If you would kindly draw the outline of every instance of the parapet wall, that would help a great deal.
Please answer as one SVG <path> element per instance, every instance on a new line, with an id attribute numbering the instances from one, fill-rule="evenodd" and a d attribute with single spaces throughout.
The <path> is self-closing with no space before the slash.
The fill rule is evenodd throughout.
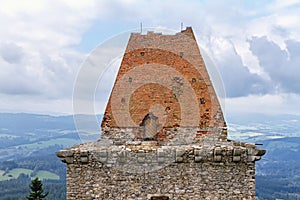
<path id="1" fill-rule="evenodd" d="M 67 199 L 140 199 L 147 200 L 157 196 L 164 196 L 174 200 L 179 199 L 255 199 L 255 162 L 264 154 L 264 150 L 256 149 L 254 145 L 236 142 L 219 142 L 214 144 L 194 145 L 166 146 L 161 147 L 152 142 L 137 143 L 133 143 L 125 145 L 113 145 L 108 148 L 104 147 L 100 141 L 77 146 L 66 150 L 60 151 L 58 155 L 62 161 L 67 163 Z"/>

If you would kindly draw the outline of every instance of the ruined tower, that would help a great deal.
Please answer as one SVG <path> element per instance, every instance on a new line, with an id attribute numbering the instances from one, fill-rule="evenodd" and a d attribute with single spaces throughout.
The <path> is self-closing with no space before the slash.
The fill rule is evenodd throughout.
<path id="1" fill-rule="evenodd" d="M 132 32 L 106 108 L 101 126 L 102 130 L 101 140 L 76 146 L 57 152 L 62 161 L 67 163 L 67 199 L 141 199 L 145 200 L 172 199 L 255 199 L 255 162 L 266 152 L 251 144 L 227 140 L 227 128 L 219 102 L 191 28 L 188 28 L 174 35 L 164 35 L 160 33 L 149 32 L 145 35 Z"/>

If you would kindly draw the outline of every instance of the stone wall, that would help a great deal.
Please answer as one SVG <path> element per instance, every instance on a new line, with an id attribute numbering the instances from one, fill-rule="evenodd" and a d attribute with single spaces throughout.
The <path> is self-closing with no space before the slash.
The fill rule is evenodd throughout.
<path id="1" fill-rule="evenodd" d="M 227 141 L 227 128 L 225 127 L 221 128 L 219 127 L 207 129 L 202 129 L 198 127 L 175 127 L 171 128 L 165 128 L 163 132 L 158 135 L 164 138 L 156 140 L 160 146 L 167 145 L 173 145 L 201 144 L 206 143 L 213 144 L 220 141 Z M 139 135 L 142 131 L 143 127 L 135 127 L 131 128 L 109 128 L 110 134 L 104 134 L 101 136 L 101 140 L 105 140 L 109 143 L 116 145 L 123 145 L 131 142 L 135 142 L 139 141 Z"/>
<path id="2" fill-rule="evenodd" d="M 140 199 L 147 200 L 154 196 L 165 196 L 173 199 L 255 199 L 255 161 L 259 159 L 264 154 L 264 150 L 255 149 L 255 145 L 237 142 L 219 142 L 214 144 L 198 145 L 160 146 L 150 142 L 122 145 L 113 145 L 106 149 L 100 141 L 77 146 L 67 150 L 60 151 L 58 154 L 62 161 L 67 163 L 67 199 Z"/>

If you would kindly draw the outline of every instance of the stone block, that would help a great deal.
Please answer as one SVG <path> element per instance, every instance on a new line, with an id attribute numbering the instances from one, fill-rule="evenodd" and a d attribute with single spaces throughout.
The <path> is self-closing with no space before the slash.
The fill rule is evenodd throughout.
<path id="1" fill-rule="evenodd" d="M 263 156 L 266 152 L 266 150 L 262 149 L 255 149 L 255 155 L 258 156 Z"/>
<path id="2" fill-rule="evenodd" d="M 106 163 L 108 158 L 108 152 L 105 150 L 100 150 L 96 155 L 98 160 L 103 163 Z"/>
<path id="3" fill-rule="evenodd" d="M 183 156 L 185 152 L 185 150 L 181 149 L 176 149 L 175 154 L 175 162 L 183 162 Z"/>
<path id="4" fill-rule="evenodd" d="M 57 152 L 56 151 L 56 155 L 61 158 L 64 157 L 72 157 L 74 155 L 74 151 L 72 150 L 62 150 Z"/>
<path id="5" fill-rule="evenodd" d="M 65 162 L 68 164 L 72 164 L 74 161 L 74 157 L 70 156 L 66 157 L 65 158 Z"/>
<path id="6" fill-rule="evenodd" d="M 241 149 L 237 148 L 236 147 L 233 151 L 233 156 L 240 156 L 241 154 Z"/>
<path id="7" fill-rule="evenodd" d="M 183 157 L 176 157 L 175 160 L 175 162 L 179 162 L 177 163 L 183 162 Z"/>
<path id="8" fill-rule="evenodd" d="M 83 157 L 80 158 L 81 163 L 88 163 L 88 157 L 83 156 Z"/>
<path id="9" fill-rule="evenodd" d="M 85 157 L 89 156 L 88 155 L 88 151 L 81 151 L 80 154 L 80 156 Z"/>
<path id="10" fill-rule="evenodd" d="M 222 149 L 218 147 L 216 149 L 215 147 L 214 154 L 215 155 L 222 155 Z"/>
<path id="11" fill-rule="evenodd" d="M 127 155 L 126 151 L 123 151 L 119 152 L 119 162 L 124 163 L 125 163 L 127 159 Z"/>
<path id="12" fill-rule="evenodd" d="M 162 149 L 158 149 L 157 152 L 157 156 L 160 157 L 164 157 L 165 155 L 164 151 Z"/>
<path id="13" fill-rule="evenodd" d="M 217 162 L 221 162 L 222 160 L 222 156 L 220 155 L 215 155 L 214 157 L 214 161 Z"/>
<path id="14" fill-rule="evenodd" d="M 254 162 L 259 160 L 262 158 L 259 156 L 248 156 L 248 162 Z"/>
<path id="15" fill-rule="evenodd" d="M 241 161 L 241 157 L 239 156 L 233 156 L 233 162 L 237 162 Z"/>
<path id="16" fill-rule="evenodd" d="M 159 149 L 158 151 L 157 149 L 157 160 L 160 164 L 161 163 L 165 162 L 165 154 L 163 150 Z"/>
<path id="17" fill-rule="evenodd" d="M 247 154 L 249 155 L 253 155 L 254 153 L 254 149 L 250 148 L 247 149 Z"/>
<path id="18" fill-rule="evenodd" d="M 105 150 L 101 150 L 98 152 L 98 156 L 101 157 L 107 157 L 108 152 Z"/>
<path id="19" fill-rule="evenodd" d="M 185 150 L 183 149 L 176 149 L 176 157 L 181 157 L 185 154 Z"/>
<path id="20" fill-rule="evenodd" d="M 195 157 L 197 156 L 201 156 L 202 155 L 202 151 L 199 149 L 194 149 L 194 153 Z"/>
<path id="21" fill-rule="evenodd" d="M 203 158 L 202 156 L 195 156 L 195 162 L 200 162 L 204 159 Z"/>

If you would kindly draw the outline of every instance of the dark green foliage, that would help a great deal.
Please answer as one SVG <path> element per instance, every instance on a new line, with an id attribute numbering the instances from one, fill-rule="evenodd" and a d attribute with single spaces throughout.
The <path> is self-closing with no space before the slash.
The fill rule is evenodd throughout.
<path id="1" fill-rule="evenodd" d="M 0 194 L 0 199 L 3 200 L 24 200 L 24 195 L 29 193 L 30 191 L 29 187 L 28 186 L 30 182 L 30 178 L 26 175 L 22 174 L 17 178 L 19 179 L 15 179 L 4 181 L 0 181 L 0 189 L 1 187 Z"/>
<path id="2" fill-rule="evenodd" d="M 65 182 L 66 180 L 65 175 L 66 171 L 65 166 L 56 156 L 52 154 L 53 155 L 44 156 L 32 157 L 24 159 L 16 160 L 12 162 L 0 162 L 0 169 L 4 170 L 8 168 L 10 170 L 14 168 L 24 168 L 34 170 L 46 170 L 54 173 L 60 176 L 60 180 L 43 180 L 44 190 L 49 192 L 49 195 L 44 200 L 62 200 L 66 199 L 66 187 Z M 4 181 L 0 181 L 0 200 L 24 200 L 26 195 L 30 193 L 30 189 L 28 186 L 31 182 L 31 178 L 25 174 L 21 174 L 17 179 L 13 179 Z"/>
<path id="3" fill-rule="evenodd" d="M 33 180 L 32 181 L 30 186 L 29 186 L 31 190 L 30 194 L 26 198 L 26 199 L 31 200 L 41 200 L 45 198 L 47 195 L 48 197 L 49 192 L 44 193 L 43 185 L 41 181 L 38 177 Z"/>
<path id="4" fill-rule="evenodd" d="M 259 200 L 271 200 L 275 199 L 294 200 L 300 200 L 300 178 L 294 177 L 287 177 L 289 178 L 274 176 L 256 176 L 256 194 L 259 198 Z"/>
<path id="5" fill-rule="evenodd" d="M 13 169 L 16 168 L 21 168 L 30 169 L 34 171 L 32 175 L 35 175 L 37 171 L 42 170 L 46 170 L 50 172 L 54 173 L 60 176 L 60 179 L 65 180 L 65 166 L 60 160 L 60 159 L 53 154 L 45 156 L 39 156 L 27 158 L 23 158 L 15 161 L 8 161 L 0 162 L 0 170 L 8 171 Z"/>
<path id="6" fill-rule="evenodd" d="M 1 163 L 0 169 L 6 171 L 8 171 L 18 167 L 17 163 L 14 161 L 5 161 Z"/>
<path id="7" fill-rule="evenodd" d="M 256 193 L 260 200 L 271 200 L 275 199 L 294 200 L 300 200 L 300 158 L 299 154 L 300 150 L 300 137 L 289 137 L 285 138 L 261 141 L 264 145 L 267 150 L 266 156 L 263 156 L 262 160 L 257 162 L 256 167 L 256 171 L 258 175 L 256 177 Z"/>
<path id="8" fill-rule="evenodd" d="M 14 179 L 6 181 L 0 181 L 0 199 L 3 200 L 24 200 L 26 195 L 30 193 L 30 188 L 27 186 L 30 184 L 31 180 L 29 177 L 23 174 L 21 179 L 21 174 L 18 179 Z M 49 192 L 49 195 L 44 199 L 47 200 L 62 200 L 66 199 L 66 189 L 65 180 L 43 180 L 44 190 Z"/>

